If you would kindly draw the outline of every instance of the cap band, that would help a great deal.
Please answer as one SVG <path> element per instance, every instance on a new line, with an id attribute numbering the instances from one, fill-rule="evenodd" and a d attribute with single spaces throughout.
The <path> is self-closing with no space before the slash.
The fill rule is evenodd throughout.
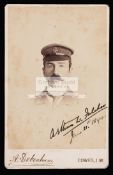
<path id="1" fill-rule="evenodd" d="M 51 55 L 53 56 L 48 56 L 43 58 L 43 61 L 60 61 L 67 60 L 71 60 L 71 57 L 70 57 L 66 55 Z"/>

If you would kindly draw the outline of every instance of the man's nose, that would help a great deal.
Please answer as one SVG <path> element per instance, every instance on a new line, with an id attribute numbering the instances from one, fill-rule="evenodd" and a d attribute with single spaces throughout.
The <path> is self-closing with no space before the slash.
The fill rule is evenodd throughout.
<path id="1" fill-rule="evenodd" d="M 57 75 L 59 72 L 58 67 L 55 65 L 54 73 Z"/>

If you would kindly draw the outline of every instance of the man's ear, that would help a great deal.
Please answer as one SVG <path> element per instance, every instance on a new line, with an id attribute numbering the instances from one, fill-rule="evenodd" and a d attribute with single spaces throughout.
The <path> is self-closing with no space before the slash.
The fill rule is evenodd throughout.
<path id="1" fill-rule="evenodd" d="M 44 76 L 45 74 L 44 67 L 42 67 L 42 70 Z"/>
<path id="2" fill-rule="evenodd" d="M 70 68 L 70 71 L 74 70 L 73 69 L 72 65 Z"/>
<path id="3" fill-rule="evenodd" d="M 69 73 L 72 73 L 73 69 L 73 66 L 71 66 L 69 70 Z"/>

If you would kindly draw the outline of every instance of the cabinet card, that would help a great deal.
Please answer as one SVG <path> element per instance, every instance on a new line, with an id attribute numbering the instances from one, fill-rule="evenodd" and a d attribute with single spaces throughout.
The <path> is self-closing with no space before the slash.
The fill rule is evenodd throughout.
<path id="1" fill-rule="evenodd" d="M 109 107 L 108 98 L 109 86 L 109 7 L 106 5 L 51 5 L 14 4 L 7 4 L 5 7 L 5 167 L 9 169 L 56 169 L 101 168 L 105 169 L 109 165 L 108 146 L 108 141 L 109 117 L 108 113 Z"/>

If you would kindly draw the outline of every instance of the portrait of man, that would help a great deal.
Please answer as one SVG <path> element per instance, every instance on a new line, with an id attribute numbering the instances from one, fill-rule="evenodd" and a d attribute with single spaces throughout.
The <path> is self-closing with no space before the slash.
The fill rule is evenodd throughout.
<path id="1" fill-rule="evenodd" d="M 72 62 L 71 55 L 75 53 L 74 52 L 71 48 L 61 45 L 57 44 L 49 44 L 41 49 L 41 53 L 43 56 L 43 69 L 42 67 L 43 74 L 47 83 L 43 91 L 39 93 L 39 94 L 35 96 L 35 100 L 39 102 L 39 101 L 44 103 L 45 102 L 49 102 L 48 98 L 49 99 L 53 101 L 52 102 L 55 104 L 59 104 L 62 100 L 62 102 L 69 102 L 75 99 L 75 94 L 71 87 L 71 83 L 68 81 L 72 79 L 69 77 L 71 70 Z M 73 83 L 77 83 L 77 81 L 76 81 Z M 38 87 L 38 84 L 37 85 Z"/>

